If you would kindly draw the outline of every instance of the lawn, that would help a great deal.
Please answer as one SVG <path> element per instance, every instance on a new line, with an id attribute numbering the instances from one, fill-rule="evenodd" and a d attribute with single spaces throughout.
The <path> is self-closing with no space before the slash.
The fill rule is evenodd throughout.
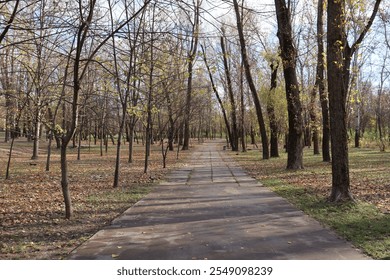
<path id="1" fill-rule="evenodd" d="M 367 254 L 375 259 L 390 259 L 390 153 L 368 148 L 350 149 L 350 163 L 351 191 L 357 203 L 339 204 L 334 204 L 326 202 L 331 190 L 331 163 L 322 162 L 321 155 L 313 155 L 312 151 L 306 148 L 304 152 L 304 170 L 290 171 L 285 169 L 287 159 L 287 155 L 282 152 L 280 157 L 267 160 L 261 160 L 261 153 L 257 150 L 251 150 L 246 153 L 230 153 L 252 176 L 260 180 L 263 184 L 288 200 L 293 204 L 325 225 L 332 228 Z"/>

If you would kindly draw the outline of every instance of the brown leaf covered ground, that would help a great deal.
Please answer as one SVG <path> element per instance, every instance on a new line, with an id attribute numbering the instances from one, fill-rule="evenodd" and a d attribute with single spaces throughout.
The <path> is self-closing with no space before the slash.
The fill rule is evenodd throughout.
<path id="1" fill-rule="evenodd" d="M 285 169 L 287 155 L 281 150 L 279 158 L 272 158 L 269 160 L 262 160 L 259 150 L 251 150 L 247 153 L 231 154 L 250 174 L 260 180 L 267 180 L 280 179 L 290 184 L 303 187 L 307 190 L 320 196 L 325 199 L 330 195 L 331 187 L 331 163 L 322 162 L 322 155 L 313 155 L 312 149 L 306 148 L 304 154 L 304 169 L 296 171 L 289 171 Z M 380 152 L 379 149 L 369 148 L 351 148 L 349 156 L 350 168 L 351 191 L 355 199 L 368 202 L 373 204 L 384 213 L 390 213 L 390 152 Z"/>
<path id="2" fill-rule="evenodd" d="M 117 216 L 145 195 L 155 182 L 161 180 L 170 169 L 178 167 L 183 160 L 188 156 L 189 152 L 180 151 L 180 161 L 176 160 L 176 151 L 168 153 L 167 168 L 162 170 L 161 145 L 153 145 L 151 155 L 149 173 L 143 174 L 144 159 L 143 146 L 140 144 L 136 146 L 133 164 L 127 163 L 128 154 L 127 148 L 123 145 L 121 165 L 120 188 L 112 189 L 115 160 L 115 146 L 110 146 L 108 152 L 101 157 L 99 147 L 82 147 L 80 161 L 76 160 L 77 149 L 69 149 L 69 175 L 70 189 L 74 210 L 74 217 L 69 220 L 64 219 L 64 209 L 60 183 L 59 153 L 54 147 L 50 172 L 45 171 L 46 157 L 46 142 L 42 141 L 41 145 L 40 158 L 34 161 L 30 159 L 32 143 L 28 143 L 24 140 L 16 140 L 11 166 L 10 179 L 5 180 L 6 162 L 8 158 L 9 143 L 0 142 L 0 199 L 1 203 L 0 212 L 1 229 L 0 240 L 0 259 L 65 259 L 68 253 Z"/>
<path id="3" fill-rule="evenodd" d="M 42 141 L 40 158 L 36 161 L 30 160 L 32 144 L 18 139 L 15 148 L 11 168 L 11 177 L 8 181 L 4 179 L 9 143 L 0 142 L 0 219 L 1 223 L 0 246 L 0 259 L 59 259 L 66 258 L 67 254 L 97 231 L 106 225 L 146 194 L 153 184 L 164 178 L 166 172 L 183 164 L 189 152 L 180 152 L 180 161 L 176 161 L 176 152 L 169 152 L 168 169 L 162 169 L 161 145 L 154 145 L 151 157 L 150 174 L 143 175 L 143 145 L 136 145 L 135 160 L 133 164 L 127 164 L 127 149 L 125 145 L 122 152 L 120 188 L 112 189 L 115 155 L 115 147 L 110 145 L 108 153 L 100 156 L 99 146 L 83 147 L 80 161 L 76 161 L 76 149 L 69 149 L 70 188 L 74 207 L 74 217 L 70 220 L 65 220 L 60 183 L 59 154 L 54 148 L 50 172 L 45 171 L 46 154 L 45 150 L 46 142 Z M 231 153 L 229 154 L 254 176 L 260 180 L 280 179 L 291 184 L 304 187 L 309 192 L 315 193 L 325 199 L 330 194 L 331 180 L 331 165 L 321 161 L 321 156 L 313 156 L 311 150 L 306 149 L 304 159 L 305 170 L 289 171 L 285 170 L 286 154 L 282 152 L 280 158 L 261 161 L 261 153 L 257 150 L 251 150 L 246 153 Z M 374 149 L 350 149 L 350 159 L 352 192 L 355 198 L 372 203 L 385 213 L 390 213 L 390 153 L 382 153 Z"/>

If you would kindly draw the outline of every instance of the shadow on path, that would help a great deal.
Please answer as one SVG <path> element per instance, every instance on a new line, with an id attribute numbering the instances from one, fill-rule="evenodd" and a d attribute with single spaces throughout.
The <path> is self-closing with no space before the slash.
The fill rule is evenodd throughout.
<path id="1" fill-rule="evenodd" d="M 250 177 L 222 151 L 222 145 L 218 142 L 209 142 L 196 149 L 186 167 L 176 170 L 169 175 L 167 181 L 160 184 L 148 195 L 113 221 L 110 226 L 100 231 L 70 254 L 69 259 L 243 259 L 369 259 L 350 244 L 303 213 Z"/>

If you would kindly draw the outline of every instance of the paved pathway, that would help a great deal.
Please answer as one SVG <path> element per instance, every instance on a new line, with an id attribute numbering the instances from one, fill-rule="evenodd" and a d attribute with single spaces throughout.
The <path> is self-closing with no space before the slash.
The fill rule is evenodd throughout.
<path id="1" fill-rule="evenodd" d="M 70 259 L 235 259 L 368 259 L 364 255 L 334 233 L 307 216 L 249 176 L 222 151 L 222 147 L 215 142 L 203 144 L 195 150 L 188 165 L 171 173 L 167 181 L 156 187 L 154 191 L 125 212 L 108 227 L 98 232 L 89 240 L 71 253 Z"/>

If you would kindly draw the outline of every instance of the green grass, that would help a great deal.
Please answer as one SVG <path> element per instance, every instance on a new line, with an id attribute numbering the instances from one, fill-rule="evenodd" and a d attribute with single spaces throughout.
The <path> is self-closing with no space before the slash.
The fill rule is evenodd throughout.
<path id="1" fill-rule="evenodd" d="M 305 169 L 295 171 L 285 170 L 287 157 L 285 153 L 281 152 L 281 157 L 262 161 L 260 152 L 255 150 L 237 155 L 231 154 L 238 162 L 265 185 L 269 187 L 279 195 L 285 198 L 297 207 L 323 224 L 333 229 L 340 235 L 370 256 L 375 259 L 390 259 L 390 213 L 385 214 L 376 207 L 381 202 L 380 198 L 388 196 L 390 183 L 390 153 L 384 153 L 376 149 L 363 148 L 359 149 L 350 148 L 350 164 L 351 186 L 352 193 L 356 199 L 355 203 L 336 204 L 327 202 L 331 189 L 331 164 L 322 162 L 321 156 L 314 156 L 311 150 L 305 148 L 304 157 L 304 163 Z"/>
<path id="2" fill-rule="evenodd" d="M 362 202 L 339 204 L 328 203 L 325 199 L 311 192 L 304 188 L 294 186 L 275 180 L 264 181 L 266 186 L 271 186 L 271 189 L 320 222 L 332 228 L 339 234 L 369 255 L 376 259 L 390 259 L 390 216 L 382 213 L 371 204 Z"/>
<path id="3" fill-rule="evenodd" d="M 140 200 L 150 192 L 151 188 L 151 184 L 139 184 L 136 186 L 125 190 L 119 189 L 112 189 L 105 192 L 91 195 L 87 199 L 88 202 L 94 204 L 109 203 L 113 204 L 118 203 L 126 203 L 127 206 L 129 202 L 130 203 L 134 203 Z"/>

